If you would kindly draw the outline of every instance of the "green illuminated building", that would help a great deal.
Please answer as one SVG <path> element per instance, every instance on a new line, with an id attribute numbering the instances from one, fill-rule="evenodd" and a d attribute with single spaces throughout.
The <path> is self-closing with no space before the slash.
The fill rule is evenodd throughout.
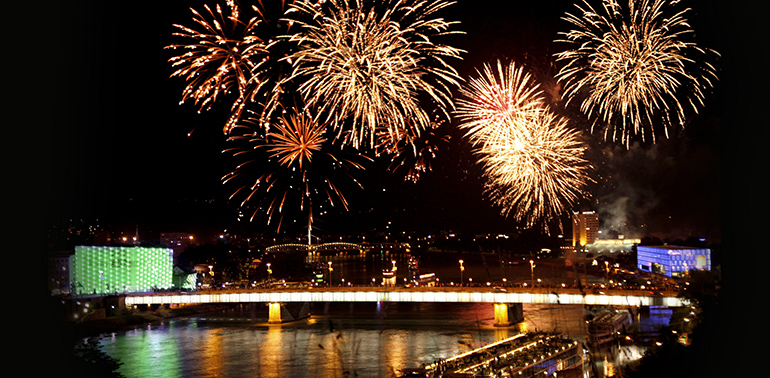
<path id="1" fill-rule="evenodd" d="M 71 292 L 75 294 L 102 294 L 136 292 L 147 292 L 156 289 L 168 289 L 173 287 L 173 250 L 169 248 L 93 246 L 76 246 L 74 255 L 70 256 L 70 276 Z"/>

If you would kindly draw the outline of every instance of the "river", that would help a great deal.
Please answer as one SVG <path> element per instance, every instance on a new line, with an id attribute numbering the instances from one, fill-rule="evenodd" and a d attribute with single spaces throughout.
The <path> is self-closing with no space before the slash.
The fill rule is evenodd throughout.
<path id="1" fill-rule="evenodd" d="M 223 312 L 168 320 L 127 331 L 106 335 L 101 340 L 102 350 L 122 363 L 119 372 L 128 378 L 273 377 L 289 378 L 312 377 L 327 378 L 346 377 L 396 377 L 403 368 L 418 367 L 527 331 L 558 331 L 583 342 L 587 337 L 583 307 L 578 305 L 555 305 L 523 304 L 525 321 L 513 327 L 495 327 L 492 304 L 444 303 L 312 303 L 310 318 L 295 322 L 275 325 L 267 323 L 267 307 L 263 304 L 244 304 Z M 653 314 L 642 317 L 641 322 L 653 327 L 667 323 L 666 314 Z M 526 269 L 510 280 L 531 280 L 531 271 L 528 263 Z M 469 275 L 483 276 L 485 267 L 469 268 Z M 555 279 L 570 279 L 558 272 Z M 343 272 L 339 274 L 353 276 L 352 272 Z M 345 264 L 335 261 L 341 269 Z"/>

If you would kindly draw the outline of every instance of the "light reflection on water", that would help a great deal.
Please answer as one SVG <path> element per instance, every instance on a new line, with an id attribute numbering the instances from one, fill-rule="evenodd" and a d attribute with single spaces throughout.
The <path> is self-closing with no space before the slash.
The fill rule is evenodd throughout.
<path id="1" fill-rule="evenodd" d="M 402 368 L 417 367 L 454 356 L 472 349 L 528 331 L 556 331 L 583 342 L 587 336 L 582 306 L 524 304 L 524 322 L 508 328 L 494 327 L 494 309 L 492 304 L 448 303 L 313 303 L 311 307 L 311 318 L 292 323 L 268 325 L 267 307 L 263 304 L 246 305 L 224 313 L 168 321 L 101 339 L 105 352 L 123 362 L 119 372 L 128 378 L 268 377 L 283 378 L 308 377 L 328 378 L 347 377 L 394 377 Z M 445 282 L 460 281 L 457 258 L 463 258 L 466 262 L 465 281 L 470 279 L 498 281 L 505 277 L 509 283 L 529 282 L 532 272 L 529 265 L 504 265 L 490 257 L 473 265 L 474 255 L 428 256 L 420 263 L 421 272 L 434 272 Z M 319 256 L 318 261 L 334 261 L 334 280 L 368 285 L 394 259 L 399 263 L 399 272 L 405 272 L 406 256 L 382 254 L 382 256 Z M 578 280 L 573 272 L 566 272 L 543 265 L 535 269 L 534 275 L 551 284 L 569 283 Z M 668 323 L 665 315 L 651 314 L 652 323 Z M 598 278 L 579 277 L 586 284 Z"/>
<path id="2" fill-rule="evenodd" d="M 167 377 L 311 377 L 327 378 L 349 376 L 368 377 L 394 377 L 403 368 L 416 367 L 450 357 L 492 342 L 508 338 L 522 331 L 549 331 L 556 330 L 582 338 L 582 310 L 580 306 L 564 305 L 560 307 L 541 305 L 524 305 L 525 323 L 507 328 L 493 327 L 493 308 L 491 304 L 407 303 L 356 303 L 352 304 L 315 304 L 311 310 L 312 318 L 273 326 L 267 323 L 267 308 L 251 306 L 226 313 L 168 321 L 101 339 L 105 352 L 123 362 L 119 371 L 128 378 Z"/>

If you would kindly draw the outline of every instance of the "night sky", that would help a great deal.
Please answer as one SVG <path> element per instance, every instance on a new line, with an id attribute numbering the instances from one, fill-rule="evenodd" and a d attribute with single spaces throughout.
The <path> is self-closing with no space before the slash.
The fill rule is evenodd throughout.
<path id="1" fill-rule="evenodd" d="M 167 61 L 173 54 L 162 48 L 172 43 L 172 24 L 192 25 L 189 6 L 201 9 L 201 1 L 174 1 L 144 3 L 128 2 L 73 1 L 56 3 L 47 9 L 51 29 L 47 37 L 47 70 L 53 79 L 44 81 L 53 92 L 45 95 L 50 104 L 39 109 L 47 117 L 41 130 L 29 129 L 43 141 L 40 165 L 34 168 L 45 194 L 36 198 L 48 225 L 70 218 L 99 219 L 118 227 L 152 229 L 161 233 L 234 222 L 235 211 L 224 205 L 230 189 L 222 186 L 220 178 L 231 169 L 222 152 L 221 113 L 197 114 L 192 104 L 178 105 L 184 84 L 180 79 L 168 78 L 173 69 Z M 734 147 L 736 128 L 749 126 L 746 114 L 735 108 L 759 99 L 743 92 L 745 82 L 735 76 L 749 70 L 749 63 L 736 57 L 752 47 L 748 40 L 727 38 L 745 33 L 737 27 L 753 27 L 737 21 L 737 7 L 692 0 L 691 22 L 701 43 L 720 52 L 720 81 L 702 113 L 688 125 L 684 133 L 651 145 L 624 147 L 599 142 L 599 135 L 592 135 L 592 155 L 602 174 L 586 206 L 604 211 L 603 218 L 625 222 L 625 233 L 679 233 L 712 238 L 724 237 L 724 220 L 741 206 L 728 207 L 726 198 L 746 189 L 734 183 L 737 173 L 727 169 L 743 150 Z M 318 227 L 329 232 L 366 227 L 381 229 L 390 220 L 394 229 L 465 232 L 506 232 L 516 225 L 504 219 L 481 197 L 481 187 L 469 151 L 457 132 L 436 163 L 433 171 L 416 184 L 406 183 L 394 175 L 371 174 L 365 192 L 351 194 L 351 212 L 318 219 Z M 462 77 L 473 75 L 482 64 L 500 58 L 539 62 L 556 52 L 555 35 L 568 27 L 559 17 L 575 8 L 572 1 L 461 0 L 448 18 L 462 21 L 458 29 L 467 32 L 453 45 L 468 51 L 457 65 Z M 251 226 L 254 230 L 269 229 L 258 219 Z"/>

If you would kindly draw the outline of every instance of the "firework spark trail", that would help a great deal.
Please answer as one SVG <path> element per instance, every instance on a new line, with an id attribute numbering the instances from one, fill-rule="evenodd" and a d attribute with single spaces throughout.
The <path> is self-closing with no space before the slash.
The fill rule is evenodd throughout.
<path id="1" fill-rule="evenodd" d="M 496 72 L 487 64 L 477 78 L 469 80 L 467 87 L 459 90 L 463 98 L 458 100 L 457 111 L 458 117 L 462 122 L 459 127 L 467 131 L 465 137 L 472 142 L 484 170 L 485 195 L 499 207 L 503 216 L 511 216 L 530 227 L 540 222 L 548 222 L 557 219 L 584 195 L 584 188 L 590 179 L 588 173 L 590 166 L 583 156 L 586 147 L 581 141 L 577 132 L 569 128 L 567 119 L 556 115 L 545 104 L 539 85 L 521 68 L 512 63 L 505 66 L 498 60 Z"/>
<path id="2" fill-rule="evenodd" d="M 297 0 L 287 14 L 300 29 L 288 38 L 298 44 L 298 51 L 291 56 L 294 69 L 292 78 L 300 80 L 299 89 L 308 105 L 316 107 L 339 134 L 348 138 L 345 142 L 357 148 L 363 145 L 375 147 L 378 129 L 386 127 L 389 133 L 397 135 L 410 127 L 415 135 L 429 127 L 431 121 L 418 96 L 425 95 L 448 117 L 448 111 L 452 109 L 451 89 L 459 85 L 459 77 L 455 69 L 444 60 L 448 58 L 460 58 L 461 50 L 445 45 L 434 43 L 431 38 L 457 33 L 449 29 L 456 23 L 433 18 L 434 14 L 453 3 L 440 0 L 417 0 L 387 1 L 381 6 L 365 6 L 363 0 L 331 0 L 324 2 Z"/>
<path id="3" fill-rule="evenodd" d="M 260 0 L 250 8 L 256 14 L 247 21 L 242 20 L 241 10 L 235 0 L 227 1 L 230 12 L 228 16 L 218 4 L 213 11 L 207 4 L 203 13 L 191 8 L 193 19 L 199 30 L 176 24 L 173 26 L 180 30 L 172 34 L 185 42 L 168 45 L 165 49 L 184 49 L 184 53 L 171 57 L 169 61 L 175 69 L 171 76 L 184 78 L 187 84 L 183 91 L 180 104 L 192 99 L 200 111 L 209 110 L 220 97 L 234 96 L 230 109 L 230 114 L 223 129 L 225 134 L 229 133 L 245 113 L 247 108 L 263 97 L 267 98 L 261 111 L 261 119 L 268 118 L 277 107 L 280 99 L 282 79 L 278 63 L 283 57 L 276 53 L 278 38 L 270 34 L 260 36 L 267 30 L 271 33 L 279 29 L 273 26 L 274 22 L 268 19 L 266 11 Z"/>
<path id="4" fill-rule="evenodd" d="M 656 120 L 660 118 L 665 137 L 669 138 L 670 128 L 676 126 L 683 128 L 689 111 L 697 113 L 717 78 L 716 69 L 709 59 L 719 54 L 711 50 L 704 49 L 685 39 L 694 34 L 685 16 L 689 9 L 673 12 L 673 6 L 679 1 L 653 0 L 629 1 L 626 10 L 615 0 L 602 0 L 602 8 L 599 12 L 584 0 L 582 6 L 576 4 L 577 14 L 567 14 L 564 19 L 575 27 L 572 31 L 559 33 L 565 38 L 556 41 L 567 43 L 570 48 L 555 55 L 557 61 L 564 64 L 557 74 L 557 79 L 564 84 L 564 96 L 568 102 L 580 101 L 580 109 L 592 122 L 592 129 L 604 127 L 604 138 L 619 141 L 628 146 L 633 136 L 639 136 L 643 141 L 649 136 L 654 144 Z"/>
<path id="5" fill-rule="evenodd" d="M 441 129 L 448 123 L 439 118 L 431 124 L 429 129 L 422 131 L 418 136 L 410 128 L 394 135 L 386 130 L 380 129 L 377 133 L 378 144 L 375 149 L 377 156 L 390 156 L 391 160 L 387 170 L 392 172 L 405 171 L 404 180 L 415 183 L 419 181 L 422 174 L 432 170 L 432 161 L 436 158 L 440 146 L 447 143 L 451 137 Z"/>
<path id="6" fill-rule="evenodd" d="M 306 212 L 311 226 L 313 221 L 316 208 L 321 209 L 327 202 L 331 207 L 340 204 L 347 210 L 349 205 L 343 193 L 336 183 L 337 179 L 345 179 L 362 188 L 352 172 L 365 169 L 363 163 L 370 159 L 356 152 L 347 153 L 334 146 L 333 141 L 326 138 L 326 127 L 305 112 L 297 113 L 290 111 L 278 123 L 274 124 L 269 133 L 264 133 L 264 128 L 260 126 L 251 127 L 246 123 L 237 124 L 236 129 L 245 129 L 240 133 L 233 132 L 228 141 L 236 145 L 224 151 L 238 158 L 246 158 L 234 170 L 223 177 L 223 183 L 233 182 L 239 187 L 230 195 L 231 200 L 237 197 L 242 198 L 241 205 L 243 209 L 253 206 L 251 221 L 261 211 L 265 211 L 268 225 L 276 219 L 279 232 L 285 214 L 298 209 L 302 213 Z"/>

